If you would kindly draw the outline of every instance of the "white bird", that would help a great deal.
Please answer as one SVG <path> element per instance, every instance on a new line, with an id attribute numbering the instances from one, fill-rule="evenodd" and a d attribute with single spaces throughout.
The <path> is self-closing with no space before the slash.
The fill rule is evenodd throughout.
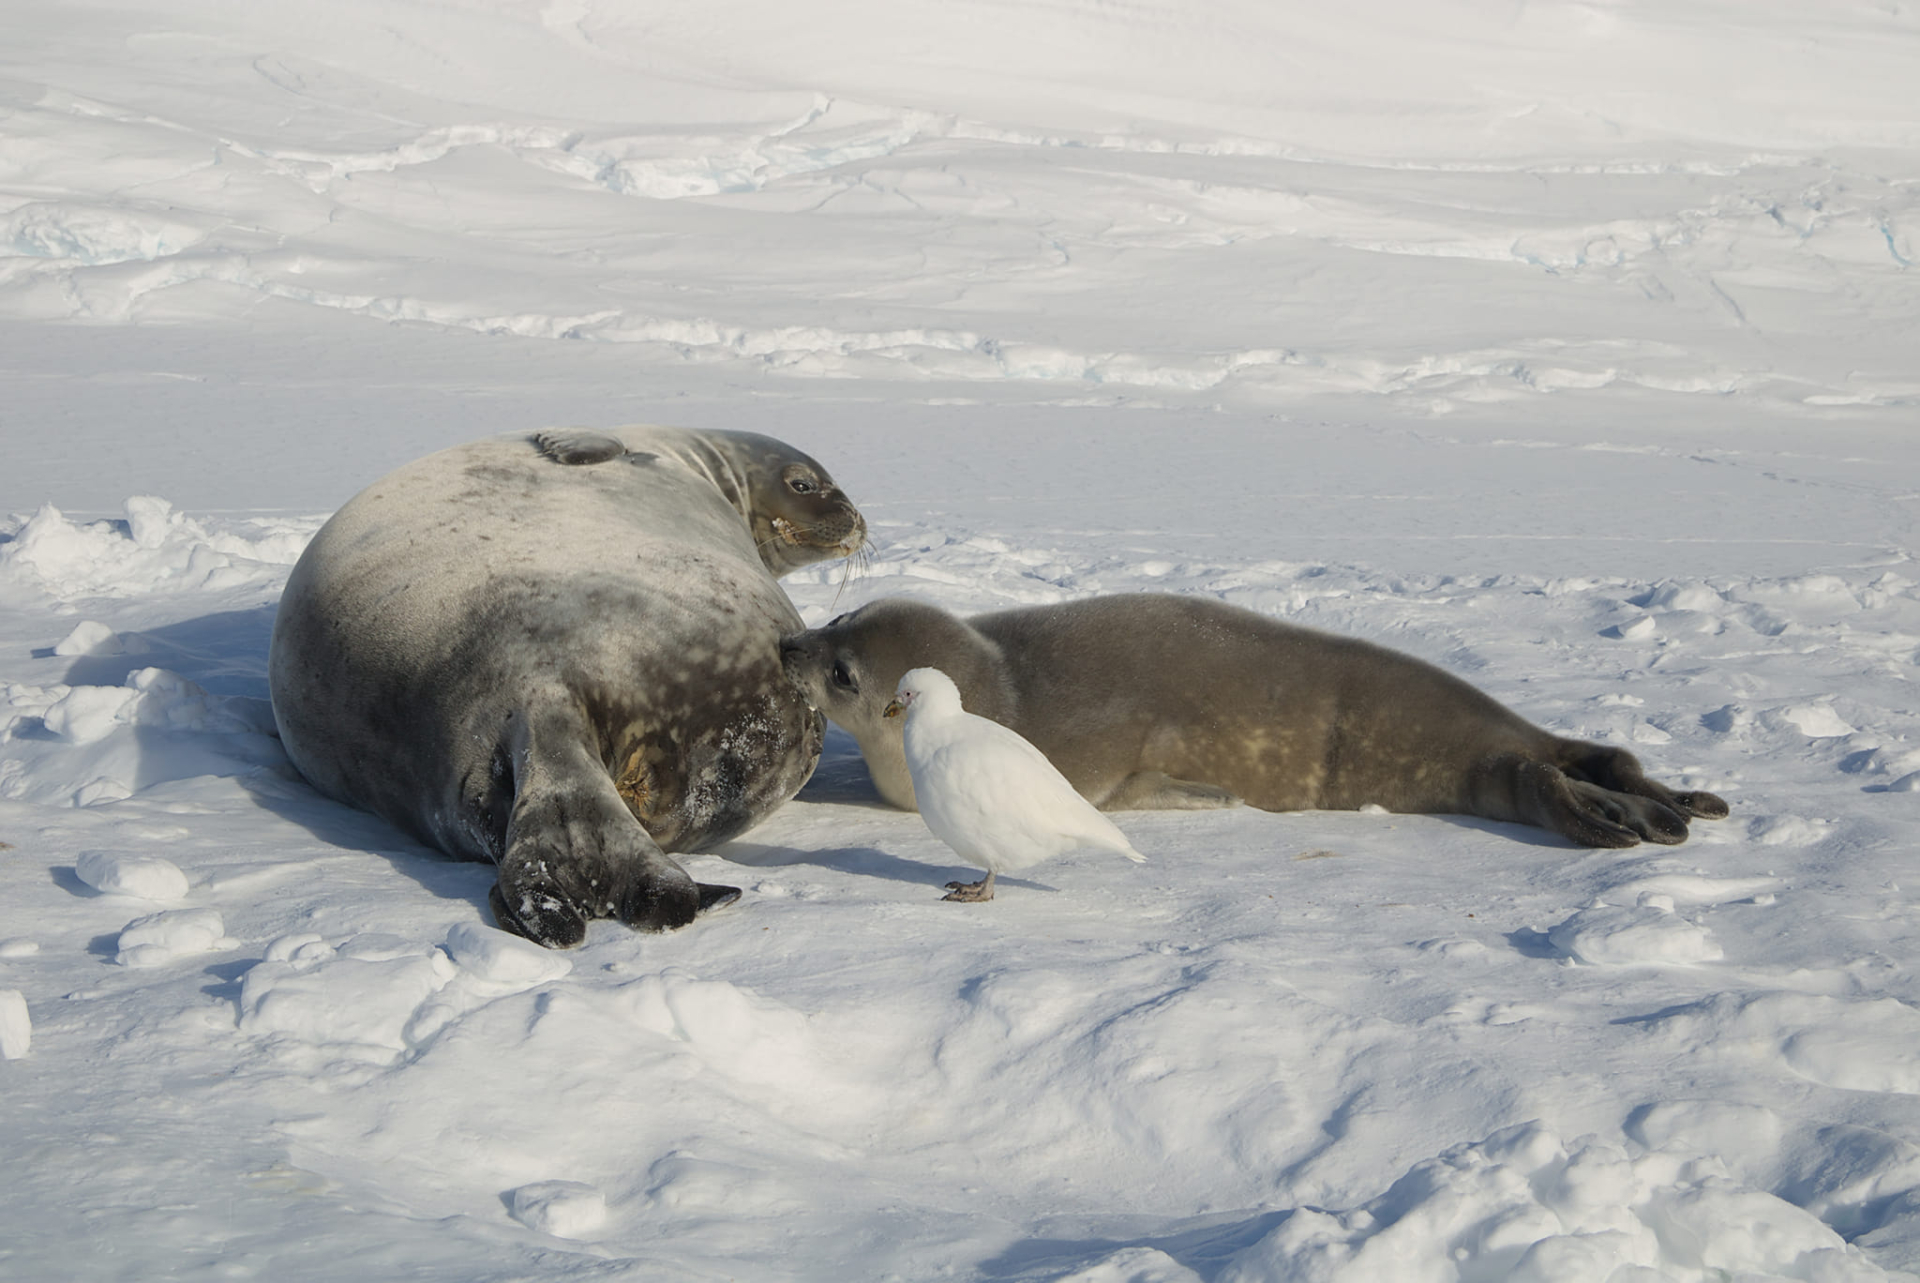
<path id="1" fill-rule="evenodd" d="M 996 873 L 1028 867 L 1056 854 L 1083 846 L 1112 850 L 1136 862 L 1145 862 L 1121 831 L 1080 794 L 1034 745 L 1000 723 L 965 712 L 956 684 L 937 668 L 918 668 L 905 673 L 883 715 L 889 718 L 906 712 L 902 743 L 919 810 L 929 829 L 966 861 L 987 869 L 986 878 L 974 883 L 949 882 L 947 900 L 978 902 L 993 899 Z"/>

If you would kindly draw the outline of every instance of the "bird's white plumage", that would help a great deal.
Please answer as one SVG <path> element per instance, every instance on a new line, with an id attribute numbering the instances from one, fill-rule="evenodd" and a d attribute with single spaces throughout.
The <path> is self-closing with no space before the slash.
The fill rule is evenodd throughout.
<path id="1" fill-rule="evenodd" d="M 1037 748 L 1009 728 L 965 711 L 955 684 L 936 668 L 910 670 L 901 680 L 895 697 L 907 712 L 902 742 L 919 809 L 929 829 L 964 859 L 993 873 L 1028 867 L 1051 856 L 1083 846 L 1109 849 L 1137 862 L 1144 860 L 1122 832 L 1082 797 Z"/>

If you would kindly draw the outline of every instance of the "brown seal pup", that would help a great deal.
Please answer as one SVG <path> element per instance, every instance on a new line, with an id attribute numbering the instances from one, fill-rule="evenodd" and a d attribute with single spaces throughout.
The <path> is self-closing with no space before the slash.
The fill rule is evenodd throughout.
<path id="1" fill-rule="evenodd" d="M 637 426 L 495 437 L 456 447 L 406 465 L 354 497 L 324 525 L 291 573 L 277 616 L 268 666 L 274 712 L 288 757 L 320 792 L 377 814 L 450 854 L 498 864 L 492 906 L 501 926 L 548 946 L 578 945 L 591 918 L 612 917 L 651 931 L 687 924 L 700 909 L 737 897 L 736 888 L 699 886 L 666 853 L 714 845 L 750 827 L 800 789 L 817 763 L 825 722 L 783 675 L 778 640 L 802 625 L 776 578 L 802 566 L 855 551 L 865 543 L 865 521 L 817 462 L 779 441 L 752 434 Z"/>
<path id="2" fill-rule="evenodd" d="M 1304 629 L 1207 598 L 1134 593 L 961 618 L 908 599 L 882 599 L 782 642 L 787 671 L 815 705 L 856 738 L 881 797 L 905 809 L 915 805 L 898 728 L 881 716 L 902 674 L 917 667 L 938 667 L 956 682 L 968 710 L 1002 723 L 1037 745 L 1082 794 L 1105 810 L 1204 808 L 1247 803 L 1266 810 L 1355 809 L 1371 804 L 1403 813 L 1453 813 L 1538 825 L 1587 847 L 1684 842 L 1690 818 L 1721 818 L 1728 805 L 1710 792 L 1676 792 L 1646 777 L 1632 753 L 1563 738 L 1534 726 L 1470 685 L 1425 662 L 1367 642 Z"/>

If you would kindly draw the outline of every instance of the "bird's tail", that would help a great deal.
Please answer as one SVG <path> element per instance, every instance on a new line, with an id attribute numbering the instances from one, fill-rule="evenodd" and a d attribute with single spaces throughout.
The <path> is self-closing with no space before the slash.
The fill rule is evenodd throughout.
<path id="1" fill-rule="evenodd" d="M 1111 850 L 1136 863 L 1146 863 L 1146 857 L 1133 848 L 1125 833 L 1103 815 L 1089 808 L 1079 834 L 1080 838 L 1088 846 Z"/>

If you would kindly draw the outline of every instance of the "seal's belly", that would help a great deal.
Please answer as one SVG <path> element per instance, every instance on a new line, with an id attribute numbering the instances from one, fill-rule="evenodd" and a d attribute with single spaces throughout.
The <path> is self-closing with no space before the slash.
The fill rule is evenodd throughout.
<path id="1" fill-rule="evenodd" d="M 799 698 L 769 690 L 724 709 L 708 705 L 698 720 L 634 726 L 614 751 L 610 769 L 621 798 L 663 851 L 684 851 L 708 848 L 741 834 L 795 794 L 810 777 L 820 753 L 825 721 Z"/>

